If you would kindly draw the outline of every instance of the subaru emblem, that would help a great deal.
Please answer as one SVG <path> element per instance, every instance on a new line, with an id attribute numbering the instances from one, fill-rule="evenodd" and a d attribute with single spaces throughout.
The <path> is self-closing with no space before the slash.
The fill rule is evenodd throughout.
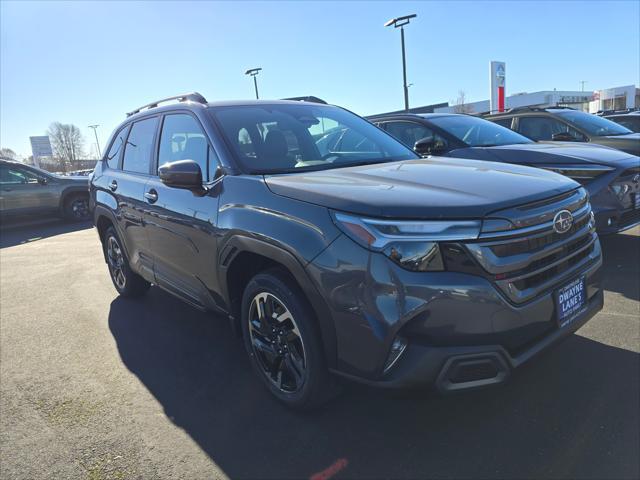
<path id="1" fill-rule="evenodd" d="M 567 210 L 561 210 L 554 216 L 553 223 L 553 228 L 555 232 L 559 234 L 563 234 L 569 231 L 573 224 L 573 216 L 571 212 Z"/>

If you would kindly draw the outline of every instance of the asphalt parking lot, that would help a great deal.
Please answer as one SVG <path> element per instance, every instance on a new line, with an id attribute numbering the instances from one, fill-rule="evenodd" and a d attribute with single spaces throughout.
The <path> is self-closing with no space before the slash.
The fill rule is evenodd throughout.
<path id="1" fill-rule="evenodd" d="M 520 371 L 507 386 L 443 398 L 423 392 L 390 393 L 349 385 L 343 395 L 320 411 L 301 415 L 282 408 L 254 378 L 242 348 L 225 321 L 197 311 L 154 287 L 141 302 L 117 298 L 103 262 L 96 233 L 90 226 L 48 223 L 3 230 L 0 239 L 0 476 L 4 478 L 117 478 L 390 478 L 636 478 L 640 477 L 640 228 L 603 239 L 605 258 L 605 309 L 575 335 Z"/>

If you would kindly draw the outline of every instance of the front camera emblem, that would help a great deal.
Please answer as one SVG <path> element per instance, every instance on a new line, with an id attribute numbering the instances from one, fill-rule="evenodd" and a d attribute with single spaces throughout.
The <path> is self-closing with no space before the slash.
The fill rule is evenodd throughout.
<path id="1" fill-rule="evenodd" d="M 570 211 L 566 210 L 562 210 L 555 215 L 553 221 L 553 230 L 559 234 L 563 234 L 570 230 L 573 223 L 573 217 Z"/>

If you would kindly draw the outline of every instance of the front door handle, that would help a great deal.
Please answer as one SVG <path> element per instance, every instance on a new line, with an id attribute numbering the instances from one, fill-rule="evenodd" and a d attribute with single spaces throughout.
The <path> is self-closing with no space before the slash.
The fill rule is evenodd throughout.
<path id="1" fill-rule="evenodd" d="M 109 187 L 111 191 L 115 191 L 117 189 L 118 185 L 117 181 L 116 180 L 112 180 L 112 181 L 109 186 Z"/>
<path id="2" fill-rule="evenodd" d="M 157 192 L 153 189 L 152 189 L 149 191 L 144 193 L 144 196 L 149 203 L 154 203 L 157 201 L 158 197 L 158 196 Z"/>

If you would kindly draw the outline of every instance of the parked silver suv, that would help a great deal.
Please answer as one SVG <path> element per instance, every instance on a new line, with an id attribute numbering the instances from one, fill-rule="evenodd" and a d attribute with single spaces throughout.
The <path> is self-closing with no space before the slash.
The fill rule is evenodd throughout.
<path id="1" fill-rule="evenodd" d="M 10 217 L 18 217 L 56 215 L 75 221 L 80 221 L 89 219 L 88 198 L 88 177 L 66 177 L 52 174 L 43 170 L 13 161 L 0 160 L 0 216 L 4 219 Z"/>

